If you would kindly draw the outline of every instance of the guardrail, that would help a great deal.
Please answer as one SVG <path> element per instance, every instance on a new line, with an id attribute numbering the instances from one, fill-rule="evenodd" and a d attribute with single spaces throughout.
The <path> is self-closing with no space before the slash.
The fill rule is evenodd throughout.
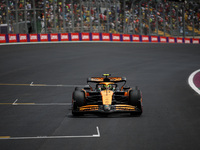
<path id="1" fill-rule="evenodd" d="M 53 41 L 51 42 L 58 41 L 106 41 L 112 41 L 117 42 L 115 41 L 122 42 L 142 42 L 161 43 L 176 43 L 195 44 L 200 44 L 200 39 L 192 38 L 186 38 L 172 37 L 156 36 L 138 35 L 122 34 L 102 33 L 53 33 L 51 34 L 0 34 L 0 43 L 9 43 L 28 42 L 48 42 Z"/>

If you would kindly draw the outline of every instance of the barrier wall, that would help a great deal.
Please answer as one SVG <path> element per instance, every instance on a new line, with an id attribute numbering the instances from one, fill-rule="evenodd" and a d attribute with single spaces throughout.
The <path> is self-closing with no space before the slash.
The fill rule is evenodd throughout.
<path id="1" fill-rule="evenodd" d="M 52 34 L 0 34 L 0 43 L 9 43 L 28 42 L 48 42 L 53 41 L 51 42 L 60 41 L 104 41 L 131 42 L 142 42 L 161 43 L 175 43 L 196 44 L 200 44 L 200 39 L 188 38 L 184 38 L 166 37 L 156 36 L 136 35 L 122 34 L 102 33 L 54 33 Z"/>

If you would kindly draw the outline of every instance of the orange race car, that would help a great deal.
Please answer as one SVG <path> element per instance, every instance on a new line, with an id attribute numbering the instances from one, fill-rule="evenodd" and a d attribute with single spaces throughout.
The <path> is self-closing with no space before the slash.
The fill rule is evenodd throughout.
<path id="1" fill-rule="evenodd" d="M 109 78 L 110 74 L 103 74 L 104 77 L 92 77 L 87 79 L 87 83 L 89 84 L 84 87 L 76 87 L 72 95 L 72 114 L 76 116 L 85 114 L 86 113 L 102 113 L 107 114 L 116 112 L 123 113 L 129 113 L 132 115 L 141 115 L 143 111 L 142 98 L 142 94 L 138 87 L 133 88 L 127 87 L 125 87 L 126 82 L 126 78 L 124 77 L 110 77 Z M 93 86 L 91 85 L 94 84 Z"/>

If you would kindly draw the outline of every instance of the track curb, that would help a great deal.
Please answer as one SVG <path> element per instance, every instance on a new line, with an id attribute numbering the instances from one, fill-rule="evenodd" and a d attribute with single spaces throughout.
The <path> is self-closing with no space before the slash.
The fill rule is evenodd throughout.
<path id="1" fill-rule="evenodd" d="M 198 93 L 200 96 L 200 69 L 195 71 L 189 76 L 188 81 L 188 83 L 192 89 Z"/>

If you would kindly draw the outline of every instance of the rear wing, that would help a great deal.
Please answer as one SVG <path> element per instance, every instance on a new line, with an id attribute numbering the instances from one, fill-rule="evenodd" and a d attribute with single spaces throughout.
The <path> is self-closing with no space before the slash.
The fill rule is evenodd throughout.
<path id="1" fill-rule="evenodd" d="M 116 83 L 121 82 L 126 82 L 126 77 L 104 77 L 106 78 L 102 77 L 91 77 L 87 79 L 87 83 L 90 82 L 94 83 L 107 82 L 112 82 Z"/>

